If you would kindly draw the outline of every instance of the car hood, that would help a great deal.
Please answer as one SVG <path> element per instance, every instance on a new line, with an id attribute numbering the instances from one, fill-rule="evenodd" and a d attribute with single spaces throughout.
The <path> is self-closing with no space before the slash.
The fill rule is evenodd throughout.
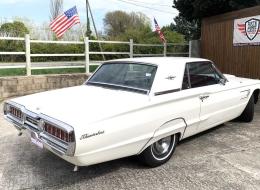
<path id="1" fill-rule="evenodd" d="M 113 90 L 100 87 L 96 87 L 92 86 L 83 85 L 81 86 L 67 88 L 39 93 L 18 98 L 11 100 L 21 105 L 25 106 L 25 108 L 35 113 L 39 114 L 41 113 L 64 122 L 70 125 L 75 126 L 85 125 L 102 120 L 108 119 L 127 112 L 137 109 L 146 105 L 149 101 L 149 96 L 141 94 L 119 90 Z"/>
<path id="2" fill-rule="evenodd" d="M 248 85 L 252 85 L 259 84 L 260 82 L 260 80 L 252 79 L 247 78 L 237 77 L 234 75 L 224 74 L 224 75 L 228 80 L 228 81 L 232 82 L 236 82 L 239 86 Z"/>

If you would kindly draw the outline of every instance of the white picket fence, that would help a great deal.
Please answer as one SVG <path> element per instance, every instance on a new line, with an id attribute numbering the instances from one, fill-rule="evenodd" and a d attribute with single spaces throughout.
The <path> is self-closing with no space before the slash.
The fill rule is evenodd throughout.
<path id="1" fill-rule="evenodd" d="M 89 69 L 90 65 L 99 65 L 102 61 L 96 61 L 90 60 L 90 55 L 126 55 L 132 58 L 136 57 L 169 56 L 181 55 L 184 56 L 190 56 L 190 44 L 165 43 L 163 44 L 136 44 L 132 39 L 128 42 L 120 41 L 109 41 L 91 40 L 87 37 L 82 41 L 53 41 L 31 40 L 30 35 L 26 35 L 25 38 L 15 37 L 0 37 L 0 40 L 11 41 L 24 41 L 25 45 L 25 52 L 0 52 L 0 55 L 21 55 L 26 57 L 26 64 L 22 63 L 0 63 L 0 69 L 25 68 L 26 68 L 27 77 L 31 75 L 31 70 L 44 69 L 70 68 L 85 68 L 87 73 L 89 73 Z M 76 53 L 66 54 L 32 54 L 31 51 L 31 43 L 60 44 L 72 44 L 85 45 L 85 53 L 75 54 Z M 90 43 L 113 44 L 129 45 L 129 52 L 96 52 L 90 51 Z M 46 63 L 40 62 L 37 63 L 30 60 L 34 57 L 80 57 L 85 58 L 83 62 L 75 62 L 71 63 L 67 62 L 57 62 L 53 63 L 47 62 Z M 162 47 L 164 51 L 160 54 L 134 54 L 134 47 Z M 189 52 L 168 52 L 167 49 L 171 46 L 189 46 Z"/>

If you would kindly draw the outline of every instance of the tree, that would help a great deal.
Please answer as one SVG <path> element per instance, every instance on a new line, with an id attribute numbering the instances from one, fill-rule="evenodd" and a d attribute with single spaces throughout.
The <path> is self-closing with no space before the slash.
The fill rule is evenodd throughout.
<path id="1" fill-rule="evenodd" d="M 182 16 L 189 21 L 191 21 L 205 17 L 213 16 L 231 11 L 238 10 L 244 8 L 255 6 L 260 4 L 260 0 L 213 0 L 215 1 L 209 0 L 174 0 L 173 3 L 173 7 L 179 10 L 180 14 L 180 16 Z"/>
<path id="2" fill-rule="evenodd" d="M 63 0 L 50 0 L 50 21 L 52 21 L 60 15 L 62 14 L 63 10 Z"/>
<path id="3" fill-rule="evenodd" d="M 123 11 L 113 11 L 115 12 L 110 12 L 106 14 L 104 19 L 105 33 L 106 33 L 108 37 L 113 38 L 117 36 L 119 36 L 125 33 L 127 30 L 132 29 L 136 29 L 138 30 L 144 28 L 150 27 L 150 19 L 145 15 L 141 13 L 137 13 L 133 12 L 131 13 L 127 13 Z"/>
<path id="4" fill-rule="evenodd" d="M 179 12 L 179 16 L 175 18 L 176 25 L 175 27 L 176 31 L 180 32 L 186 36 L 186 38 L 198 39 L 200 35 L 200 27 L 202 18 L 206 17 L 213 16 L 224 13 L 249 7 L 255 6 L 260 4 L 260 0 L 213 0 L 215 1 L 209 0 L 174 0 L 173 3 L 173 8 L 176 8 Z M 196 27 L 192 27 L 193 24 Z"/>
<path id="5" fill-rule="evenodd" d="M 23 22 L 15 21 L 14 22 L 6 23 L 2 24 L 0 28 L 0 36 L 7 37 L 24 37 L 25 35 L 29 33 L 29 31 L 27 27 L 25 26 Z M 25 51 L 24 44 L 22 41 L 0 41 L 0 49 L 2 49 L 7 52 L 12 51 L 14 50 L 18 52 Z M 13 62 L 17 59 L 21 60 L 21 55 L 20 57 L 16 55 L 6 56 L 4 56 L 4 55 L 0 57 L 1 60 L 4 60 L 4 58 L 7 58 L 8 61 Z"/>
<path id="6" fill-rule="evenodd" d="M 85 35 L 89 37 L 91 37 L 92 33 L 90 26 L 90 21 L 89 16 L 87 19 L 87 23 Z"/>
<path id="7" fill-rule="evenodd" d="M 162 29 L 161 29 L 164 34 L 165 38 L 167 41 L 167 43 L 183 43 L 185 42 L 184 35 L 181 34 L 173 30 L 173 29 L 172 25 L 167 26 L 162 27 Z M 155 32 L 156 37 L 159 38 L 157 32 Z"/>
<path id="8" fill-rule="evenodd" d="M 63 10 L 63 0 L 50 0 L 50 20 L 51 22 L 57 18 L 58 16 L 62 14 Z M 56 40 L 57 40 L 57 38 L 55 34 L 53 34 L 53 39 Z"/>
<path id="9" fill-rule="evenodd" d="M 6 23 L 1 25 L 0 30 L 1 36 L 9 36 L 20 37 L 24 37 L 27 33 L 28 35 L 29 31 L 28 29 L 24 24 L 24 23 L 17 21 L 12 22 L 14 23 Z"/>
<path id="10" fill-rule="evenodd" d="M 187 21 L 183 16 L 178 16 L 174 18 L 175 23 L 172 23 L 171 26 L 172 30 L 184 35 L 185 36 L 185 40 L 188 41 L 195 39 L 199 39 L 200 37 L 200 20 Z"/>
<path id="11" fill-rule="evenodd" d="M 161 43 L 159 37 L 157 33 L 152 31 L 151 26 L 151 22 L 149 18 L 145 15 L 141 13 L 137 13 L 133 12 L 132 13 L 128 13 L 121 11 L 114 11 L 116 12 L 111 12 L 106 15 L 104 21 L 106 31 L 105 31 L 109 39 L 117 40 L 128 41 L 132 39 L 137 43 Z M 164 32 L 168 42 L 174 42 L 181 43 L 185 41 L 184 36 L 174 31 L 173 30 L 170 26 L 167 26 L 162 28 L 163 33 Z"/>

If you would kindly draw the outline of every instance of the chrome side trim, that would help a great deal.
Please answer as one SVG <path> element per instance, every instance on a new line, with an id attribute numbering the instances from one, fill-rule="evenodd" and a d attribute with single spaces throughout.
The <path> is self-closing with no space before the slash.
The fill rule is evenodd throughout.
<path id="1" fill-rule="evenodd" d="M 153 95 L 158 96 L 168 94 L 178 92 L 182 90 L 180 89 L 171 89 L 173 90 L 168 90 L 159 92 L 155 92 L 155 94 Z"/>
<path id="2" fill-rule="evenodd" d="M 248 90 L 244 90 L 239 93 L 246 93 L 244 97 L 241 98 L 241 100 L 247 99 L 250 95 L 251 94 L 251 90 L 249 88 Z"/>

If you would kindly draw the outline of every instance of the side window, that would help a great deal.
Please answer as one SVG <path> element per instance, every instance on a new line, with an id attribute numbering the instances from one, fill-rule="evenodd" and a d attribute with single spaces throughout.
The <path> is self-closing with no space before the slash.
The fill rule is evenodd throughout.
<path id="1" fill-rule="evenodd" d="M 189 70 L 188 70 L 191 88 L 195 88 L 212 85 L 218 84 L 221 78 L 222 78 L 219 74 L 215 69 L 212 64 L 213 63 L 207 62 L 196 62 L 192 63 L 188 63 L 187 65 Z"/>
<path id="2" fill-rule="evenodd" d="M 182 90 L 190 89 L 190 85 L 189 76 L 188 63 L 185 68 L 183 80 L 182 86 Z"/>

